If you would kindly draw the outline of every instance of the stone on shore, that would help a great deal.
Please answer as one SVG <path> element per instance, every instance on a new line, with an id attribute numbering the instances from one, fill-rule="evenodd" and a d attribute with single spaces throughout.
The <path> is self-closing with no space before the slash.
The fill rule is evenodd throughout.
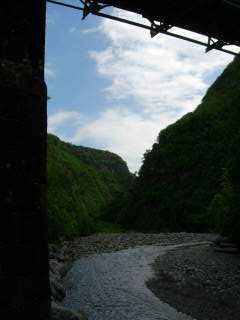
<path id="1" fill-rule="evenodd" d="M 66 295 L 65 290 L 61 283 L 55 278 L 55 279 L 50 277 L 50 282 L 51 294 L 53 298 L 53 299 L 59 302 L 63 301 Z"/>
<path id="2" fill-rule="evenodd" d="M 85 316 L 80 313 L 77 313 L 63 307 L 58 305 L 57 304 L 53 302 L 52 304 L 51 313 L 51 320 L 86 320 Z"/>

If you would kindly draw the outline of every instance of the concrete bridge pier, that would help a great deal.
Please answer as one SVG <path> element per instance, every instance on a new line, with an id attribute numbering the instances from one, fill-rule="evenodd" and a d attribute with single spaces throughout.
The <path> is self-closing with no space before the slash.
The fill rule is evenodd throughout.
<path id="1" fill-rule="evenodd" d="M 0 17 L 0 155 L 0 307 L 0 319 L 49 320 L 50 300 L 47 232 L 46 185 L 46 143 L 47 121 L 46 109 L 47 93 L 44 76 L 45 11 L 45 0 L 30 1 L 26 0 L 13 0 L 1 2 Z"/>

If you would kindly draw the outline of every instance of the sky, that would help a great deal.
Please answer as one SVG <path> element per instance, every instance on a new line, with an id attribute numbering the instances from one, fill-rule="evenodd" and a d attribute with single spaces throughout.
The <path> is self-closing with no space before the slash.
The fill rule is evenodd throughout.
<path id="1" fill-rule="evenodd" d="M 144 153 L 151 148 L 161 130 L 198 106 L 207 89 L 224 69 L 233 58 L 231 55 L 215 51 L 205 54 L 203 47 L 164 35 L 159 35 L 151 39 L 149 31 L 90 15 L 82 22 L 81 17 L 81 12 L 47 3 L 47 14 L 45 77 L 50 98 L 48 102 L 48 132 L 55 134 L 63 140 L 74 144 L 106 150 L 116 153 L 124 159 L 132 172 L 138 171 L 141 165 Z M 149 23 L 140 16 L 131 13 L 110 8 L 106 12 L 142 23 Z M 176 32 L 186 35 L 190 32 L 175 29 Z M 66 2 L 79 5 L 81 1 L 71 0 Z M 198 39 L 206 39 L 202 36 L 194 35 Z"/>

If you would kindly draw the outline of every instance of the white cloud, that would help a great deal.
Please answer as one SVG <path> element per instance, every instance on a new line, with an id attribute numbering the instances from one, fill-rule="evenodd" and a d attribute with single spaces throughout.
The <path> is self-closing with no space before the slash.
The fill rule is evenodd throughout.
<path id="1" fill-rule="evenodd" d="M 74 143 L 80 144 L 90 139 L 100 148 L 106 149 L 118 153 L 128 162 L 130 168 L 133 172 L 139 168 L 144 151 L 149 148 L 156 139 L 159 131 L 186 113 L 193 110 L 200 102 L 203 95 L 209 84 L 209 76 L 213 82 L 213 75 L 218 73 L 233 59 L 229 55 L 213 51 L 205 55 L 203 47 L 163 35 L 159 35 L 151 40 L 149 32 L 130 26 L 104 19 L 97 30 L 109 41 L 107 47 L 103 50 L 91 52 L 90 56 L 96 63 L 98 74 L 109 80 L 110 85 L 105 88 L 105 96 L 111 106 L 91 120 L 86 118 L 84 124 L 79 113 L 77 115 L 72 112 L 57 114 L 49 118 L 49 129 L 57 131 L 62 125 L 70 122 L 74 119 L 78 119 L 76 129 L 69 140 Z M 133 14 L 114 10 L 114 14 L 133 20 L 138 20 L 142 23 L 144 19 Z M 202 36 L 194 35 L 199 40 Z M 187 35 L 187 31 L 180 31 Z"/>
<path id="2" fill-rule="evenodd" d="M 204 93 L 210 84 L 208 78 L 223 69 L 233 58 L 229 55 L 214 51 L 205 54 L 203 47 L 163 35 L 159 35 L 152 39 L 147 31 L 123 24 L 107 20 L 103 20 L 98 30 L 109 40 L 106 50 L 91 52 L 90 57 L 96 61 L 98 74 L 109 79 L 111 84 L 105 90 L 106 97 L 112 104 L 112 109 L 108 110 L 86 126 L 80 129 L 76 137 L 88 137 L 95 138 L 99 145 L 103 145 L 111 150 L 119 153 L 127 160 L 132 170 L 136 170 L 139 166 L 144 151 L 151 146 L 160 130 L 186 113 L 193 110 L 200 103 Z M 114 15 L 119 15 L 128 19 L 146 23 L 140 16 L 114 9 Z M 185 35 L 189 35 L 189 32 L 174 28 L 174 31 L 180 32 Z M 202 40 L 205 37 L 194 34 L 195 38 Z M 124 106 L 119 110 L 119 105 Z M 132 105 L 128 101 L 133 101 Z"/>
<path id="3" fill-rule="evenodd" d="M 49 130 L 54 132 L 54 128 L 56 128 L 65 123 L 71 121 L 79 121 L 80 118 L 81 120 L 81 116 L 78 112 L 74 111 L 58 111 L 58 112 L 54 114 L 49 116 L 48 121 Z"/>
<path id="4" fill-rule="evenodd" d="M 111 84 L 106 91 L 111 98 L 117 100 L 132 97 L 139 106 L 141 106 L 143 112 L 154 112 L 158 113 L 167 107 L 181 109 L 181 115 L 188 111 L 191 103 L 193 108 L 200 99 L 209 84 L 204 80 L 208 72 L 212 72 L 216 68 L 222 67 L 232 59 L 225 54 L 212 52 L 207 55 L 202 53 L 203 48 L 165 35 L 160 35 L 151 40 L 147 31 L 107 20 L 104 20 L 100 28 L 101 32 L 109 39 L 109 45 L 104 51 L 92 52 L 91 57 L 96 60 L 98 73 L 111 79 Z M 131 20 L 136 20 L 136 15 L 129 13 L 125 13 L 121 12 L 120 16 L 124 15 Z M 115 10 L 115 15 L 119 15 L 119 10 Z"/>
<path id="5" fill-rule="evenodd" d="M 51 64 L 47 63 L 45 66 L 44 73 L 45 71 L 45 76 L 46 80 L 48 80 L 54 78 L 55 78 L 56 74 L 54 69 L 53 68 Z"/>
<path id="6" fill-rule="evenodd" d="M 76 131 L 78 127 L 83 125 L 84 118 L 79 112 L 75 111 L 67 111 L 63 109 L 61 110 L 56 112 L 48 116 L 48 132 L 54 134 L 58 135 L 61 138 L 66 141 L 70 141 L 73 133 L 71 132 L 69 135 L 69 131 Z"/>
<path id="7" fill-rule="evenodd" d="M 76 34 L 84 36 L 88 36 L 92 34 L 94 34 L 99 31 L 99 28 L 97 27 L 87 28 L 83 28 L 85 29 L 75 26 L 69 28 L 69 33 L 72 34 Z"/>
<path id="8" fill-rule="evenodd" d="M 140 167 L 142 155 L 152 145 L 158 134 L 160 128 L 163 128 L 163 124 L 170 123 L 172 119 L 166 114 L 162 114 L 162 116 L 157 119 L 146 119 L 140 114 L 134 113 L 124 108 L 116 108 L 114 109 L 107 109 L 96 119 L 88 122 L 83 126 L 78 129 L 72 139 L 72 142 L 76 144 L 81 144 L 86 139 L 91 139 L 100 148 L 110 150 L 120 155 L 123 159 L 127 160 L 130 170 L 134 172 Z"/>
<path id="9" fill-rule="evenodd" d="M 96 28 L 92 27 L 92 28 L 81 29 L 80 32 L 80 33 L 84 35 L 88 35 L 94 33 L 96 33 L 98 30 L 97 26 Z"/>

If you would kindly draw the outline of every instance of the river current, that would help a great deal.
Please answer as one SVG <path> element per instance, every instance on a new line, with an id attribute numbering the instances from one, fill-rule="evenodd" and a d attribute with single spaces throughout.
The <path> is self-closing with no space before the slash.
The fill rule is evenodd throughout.
<path id="1" fill-rule="evenodd" d="M 143 246 L 111 253 L 96 254 L 76 260 L 65 279 L 65 283 L 67 290 L 67 294 L 64 303 L 65 306 L 74 310 L 83 310 L 89 320 L 194 320 L 188 316 L 178 312 L 170 306 L 160 301 L 147 287 L 145 283 L 149 278 L 153 276 L 153 270 L 151 266 L 155 258 L 163 254 L 168 250 L 173 248 L 173 246 L 166 247 L 156 246 Z"/>

